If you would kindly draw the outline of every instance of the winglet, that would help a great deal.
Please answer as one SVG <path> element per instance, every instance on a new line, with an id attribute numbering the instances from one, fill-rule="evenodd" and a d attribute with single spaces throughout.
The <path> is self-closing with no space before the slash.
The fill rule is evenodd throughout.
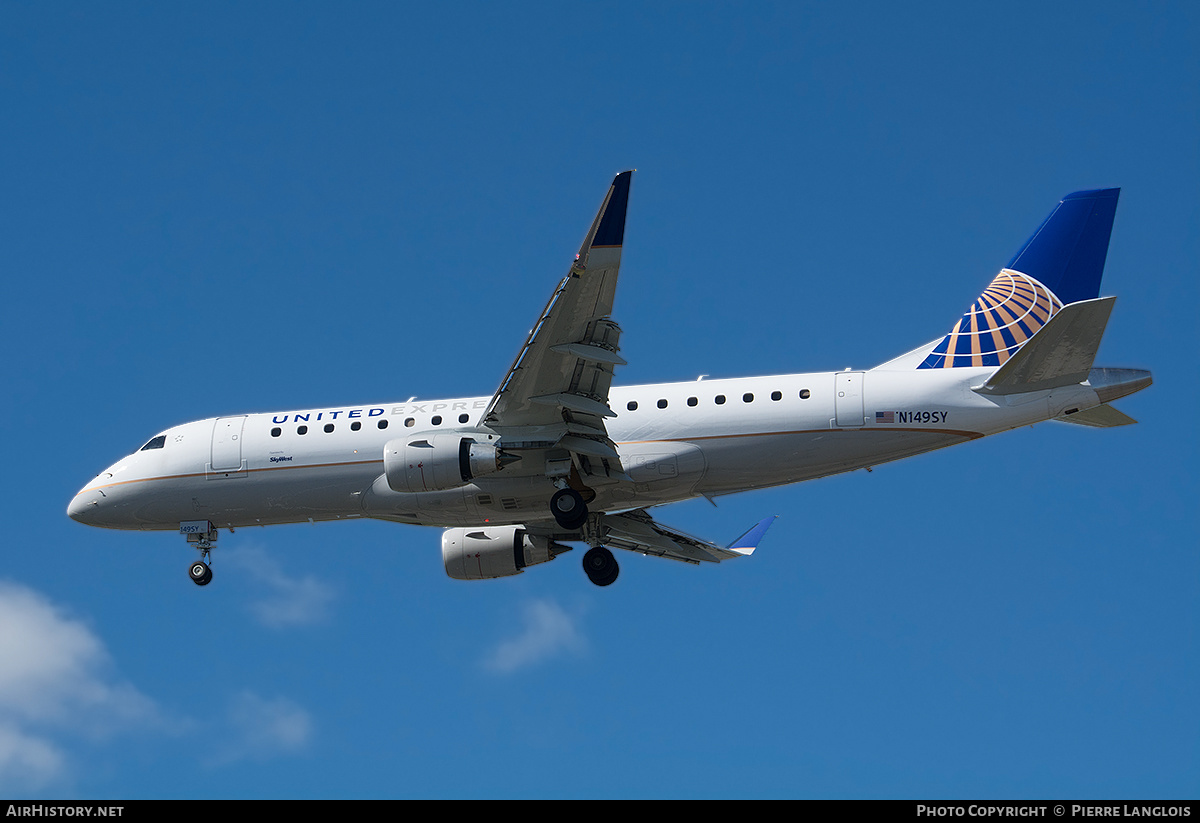
<path id="1" fill-rule="evenodd" d="M 591 241 L 591 248 L 606 247 L 622 247 L 623 237 L 633 170 L 618 173 L 613 181 L 597 227 Z"/>
<path id="2" fill-rule="evenodd" d="M 731 551 L 747 556 L 753 553 L 764 535 L 778 516 L 770 516 L 760 521 L 754 526 L 732 542 L 726 548 Z"/>

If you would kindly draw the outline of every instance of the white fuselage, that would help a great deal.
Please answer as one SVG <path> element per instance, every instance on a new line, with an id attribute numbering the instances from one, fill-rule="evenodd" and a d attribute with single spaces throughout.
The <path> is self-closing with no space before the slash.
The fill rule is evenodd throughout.
<path id="1" fill-rule="evenodd" d="M 630 482 L 598 486 L 591 510 L 612 512 L 802 481 L 879 464 L 1048 419 L 1074 408 L 1084 409 L 1099 405 L 1097 393 L 1086 385 L 997 397 L 974 392 L 994 368 L 829 372 L 611 388 L 610 407 L 618 414 L 606 424 Z M 192 422 L 165 430 L 161 446 L 137 451 L 105 470 L 79 492 L 67 509 L 72 517 L 88 524 L 113 528 L 157 530 L 177 529 L 182 521 L 208 520 L 220 528 L 367 517 L 438 526 L 520 523 L 547 518 L 546 502 L 555 488 L 542 467 L 516 464 L 462 486 L 442 491 L 398 494 L 383 477 L 383 446 L 396 438 L 424 432 L 488 431 L 479 424 L 491 398 L 480 397 L 233 416 Z"/>

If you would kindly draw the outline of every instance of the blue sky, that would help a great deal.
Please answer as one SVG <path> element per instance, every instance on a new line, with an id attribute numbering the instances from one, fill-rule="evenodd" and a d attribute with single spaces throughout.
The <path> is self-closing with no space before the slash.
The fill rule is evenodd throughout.
<path id="1" fill-rule="evenodd" d="M 1196 347 L 1200 13 L 1189 3 L 597 3 L 593 4 L 7 3 L 0 7 L 0 231 L 5 289 L 1 423 L 8 454 L 0 580 L 0 794 L 45 797 L 1195 797 L 1199 791 Z M 1098 362 L 1154 370 L 1154 387 L 1117 405 L 1141 424 L 1108 431 L 1049 423 L 862 473 L 657 511 L 664 523 L 724 541 L 768 513 L 780 518 L 751 560 L 697 568 L 629 555 L 609 590 L 589 585 L 574 552 L 513 579 L 470 584 L 446 578 L 435 531 L 370 522 L 239 531 L 222 537 L 211 587 L 191 585 L 181 536 L 90 530 L 65 518 L 66 502 L 91 476 L 169 425 L 223 414 L 491 393 L 586 229 L 613 172 L 636 167 L 616 317 L 624 329 L 622 383 L 870 367 L 944 333 L 1065 192 L 1122 186 L 1103 292 L 1120 295 Z"/>

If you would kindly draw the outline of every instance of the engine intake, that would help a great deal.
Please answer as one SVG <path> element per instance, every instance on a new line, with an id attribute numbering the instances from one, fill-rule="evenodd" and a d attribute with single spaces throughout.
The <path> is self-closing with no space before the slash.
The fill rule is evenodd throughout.
<path id="1" fill-rule="evenodd" d="M 442 537 L 442 552 L 445 569 L 449 577 L 460 580 L 490 579 L 519 574 L 528 566 L 546 562 L 570 548 L 543 536 L 530 534 L 521 526 L 502 526 L 472 529 L 454 528 L 446 530 Z"/>
<path id="2" fill-rule="evenodd" d="M 505 453 L 492 443 L 479 442 L 473 437 L 457 433 L 423 433 L 389 441 L 384 448 L 384 470 L 389 487 L 398 493 L 415 493 L 451 489 L 465 485 L 477 477 L 493 473 L 519 458 Z"/>

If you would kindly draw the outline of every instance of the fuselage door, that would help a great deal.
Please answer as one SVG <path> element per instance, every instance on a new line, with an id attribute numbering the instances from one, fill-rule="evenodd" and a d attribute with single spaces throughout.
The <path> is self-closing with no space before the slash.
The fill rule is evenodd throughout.
<path id="1" fill-rule="evenodd" d="M 242 435 L 246 416 L 218 418 L 214 425 L 212 440 L 210 469 L 215 472 L 238 471 L 242 469 Z"/>
<path id="2" fill-rule="evenodd" d="M 840 372 L 835 375 L 835 397 L 836 423 L 838 427 L 856 427 L 864 425 L 863 372 Z"/>

